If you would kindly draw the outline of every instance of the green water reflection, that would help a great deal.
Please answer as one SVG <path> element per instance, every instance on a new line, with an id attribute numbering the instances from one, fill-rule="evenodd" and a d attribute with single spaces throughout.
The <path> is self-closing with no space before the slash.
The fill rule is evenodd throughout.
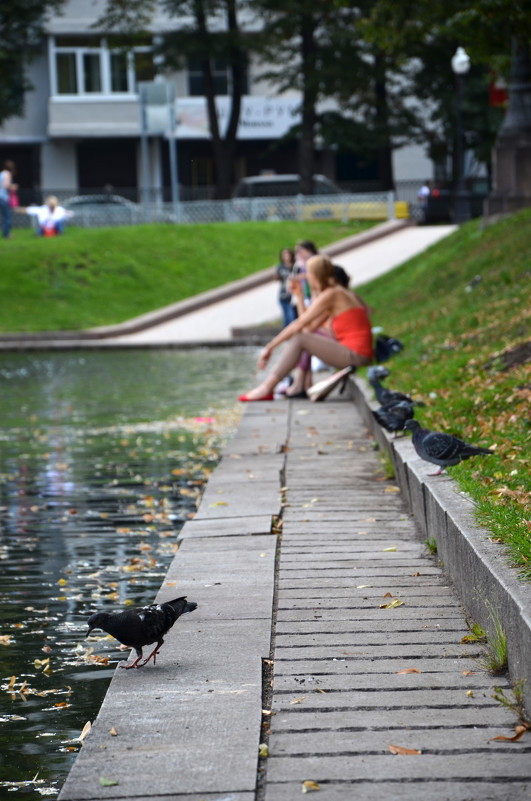
<path id="1" fill-rule="evenodd" d="M 236 423 L 235 397 L 248 386 L 256 364 L 255 350 L 192 351 L 80 352 L 65 354 L 0 354 L 0 683 L 0 797 L 15 791 L 27 798 L 57 795 L 80 746 L 76 740 L 86 722 L 94 720 L 116 663 L 128 655 L 118 652 L 115 641 L 86 642 L 86 620 L 93 611 L 151 602 L 175 553 L 176 533 L 195 508 L 208 469 L 214 465 L 219 448 Z"/>

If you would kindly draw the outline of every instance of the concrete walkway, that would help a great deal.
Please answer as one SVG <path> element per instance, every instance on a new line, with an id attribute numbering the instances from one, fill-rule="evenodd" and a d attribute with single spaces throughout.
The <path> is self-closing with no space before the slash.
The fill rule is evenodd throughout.
<path id="1" fill-rule="evenodd" d="M 233 326 L 244 327 L 266 323 L 279 319 L 278 292 L 276 281 L 272 281 L 208 306 L 208 314 L 202 309 L 151 327 L 137 333 L 113 338 L 114 344 L 133 345 L 162 345 L 176 343 L 205 342 L 231 340 Z M 334 255 L 334 261 L 342 265 L 351 276 L 354 288 L 398 266 L 456 230 L 456 225 L 439 226 L 412 226 L 400 229 L 389 235 Z"/>
<path id="2" fill-rule="evenodd" d="M 385 479 L 372 441 L 348 390 L 318 405 L 303 401 L 248 404 L 237 432 L 208 483 L 197 514 L 181 531 L 181 545 L 159 594 L 158 601 L 183 593 L 199 604 L 197 611 L 177 621 L 155 665 L 136 671 L 117 671 L 98 717 L 61 792 L 60 801 L 79 799 L 170 799 L 174 801 L 288 801 L 316 788 L 322 801 L 411 801 L 523 801 L 531 796 L 530 734 L 513 743 L 490 738 L 512 735 L 516 717 L 491 698 L 495 684 L 509 692 L 505 677 L 492 678 L 476 661 L 482 647 L 460 642 L 468 632 L 465 613 L 435 558 L 430 555 L 394 481 Z"/>

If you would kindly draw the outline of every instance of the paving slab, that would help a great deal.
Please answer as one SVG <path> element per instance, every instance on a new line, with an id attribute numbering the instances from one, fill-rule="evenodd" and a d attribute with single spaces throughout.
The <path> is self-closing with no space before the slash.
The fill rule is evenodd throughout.
<path id="1" fill-rule="evenodd" d="M 513 734 L 516 715 L 493 700 L 494 686 L 510 691 L 507 677 L 492 677 L 479 667 L 482 645 L 460 641 L 467 632 L 467 613 L 437 558 L 430 555 L 423 542 L 426 535 L 406 506 L 411 498 L 426 497 L 426 483 L 414 491 L 381 479 L 362 416 L 343 395 L 320 404 L 251 404 L 201 498 L 197 515 L 182 528 L 180 546 L 160 590 L 158 600 L 182 593 L 199 603 L 198 609 L 175 624 L 156 664 L 139 671 L 117 671 L 96 722 L 61 793 L 60 801 L 174 799 L 178 801 L 289 801 L 301 795 L 304 780 L 318 781 L 320 801 L 365 800 L 481 801 L 528 798 L 531 785 L 531 744 L 525 735 L 517 744 L 490 739 Z M 392 755 L 389 743 L 423 752 L 414 756 Z M 445 512 L 446 541 L 454 535 L 452 514 Z M 270 757 L 259 760 L 258 745 L 265 738 Z M 118 781 L 114 787 L 98 787 L 101 775 Z M 422 514 L 435 517 L 440 515 L 423 499 Z M 282 516 L 281 538 L 271 521 Z M 381 608 L 396 598 L 404 604 L 395 608 Z"/>

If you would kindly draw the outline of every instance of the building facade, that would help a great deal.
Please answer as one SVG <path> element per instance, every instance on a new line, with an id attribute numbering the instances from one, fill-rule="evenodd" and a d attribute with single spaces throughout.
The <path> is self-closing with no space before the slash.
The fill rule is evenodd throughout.
<path id="1" fill-rule="evenodd" d="M 131 48 L 119 47 L 93 26 L 105 11 L 105 0 L 68 0 L 61 14 L 51 17 L 46 24 L 46 42 L 40 55 L 29 66 L 29 76 L 33 88 L 26 96 L 24 117 L 9 119 L 0 129 L 0 162 L 9 157 L 16 162 L 22 202 L 33 200 L 38 193 L 54 192 L 63 197 L 80 193 L 110 191 L 138 200 L 145 184 L 162 199 L 170 198 L 170 136 L 175 136 L 179 182 L 182 199 L 208 196 L 215 181 L 215 169 L 202 86 L 202 75 L 198 65 L 189 61 L 187 69 L 168 75 L 158 75 L 153 50 L 157 40 L 168 28 L 168 20 L 161 14 L 154 17 L 151 34 Z M 238 135 L 238 145 L 233 167 L 233 180 L 265 171 L 292 172 L 297 161 L 297 141 L 283 136 L 298 119 L 299 95 L 295 92 L 279 96 L 260 77 L 260 66 L 250 61 Z M 175 96 L 175 128 L 147 136 L 144 143 L 148 156 L 147 169 L 142 160 L 142 119 L 138 84 L 163 78 L 173 83 Z M 367 165 L 353 153 L 345 154 L 316 149 L 316 171 L 352 188 L 378 188 L 378 177 L 373 165 Z M 394 152 L 395 179 L 421 181 L 432 174 L 432 164 L 418 146 Z M 223 63 L 215 63 L 218 115 L 221 127 L 229 114 L 229 74 Z"/>

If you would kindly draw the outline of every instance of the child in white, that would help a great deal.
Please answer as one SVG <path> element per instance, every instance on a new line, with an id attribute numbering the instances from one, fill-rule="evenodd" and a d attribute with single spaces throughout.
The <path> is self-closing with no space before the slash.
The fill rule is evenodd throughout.
<path id="1" fill-rule="evenodd" d="M 73 216 L 73 212 L 67 210 L 58 204 L 58 199 L 54 196 L 49 196 L 46 200 L 45 204 L 41 206 L 32 205 L 25 208 L 20 207 L 15 210 L 18 212 L 25 213 L 37 217 L 38 223 L 37 235 L 56 234 L 61 234 L 64 230 L 64 220 Z"/>

